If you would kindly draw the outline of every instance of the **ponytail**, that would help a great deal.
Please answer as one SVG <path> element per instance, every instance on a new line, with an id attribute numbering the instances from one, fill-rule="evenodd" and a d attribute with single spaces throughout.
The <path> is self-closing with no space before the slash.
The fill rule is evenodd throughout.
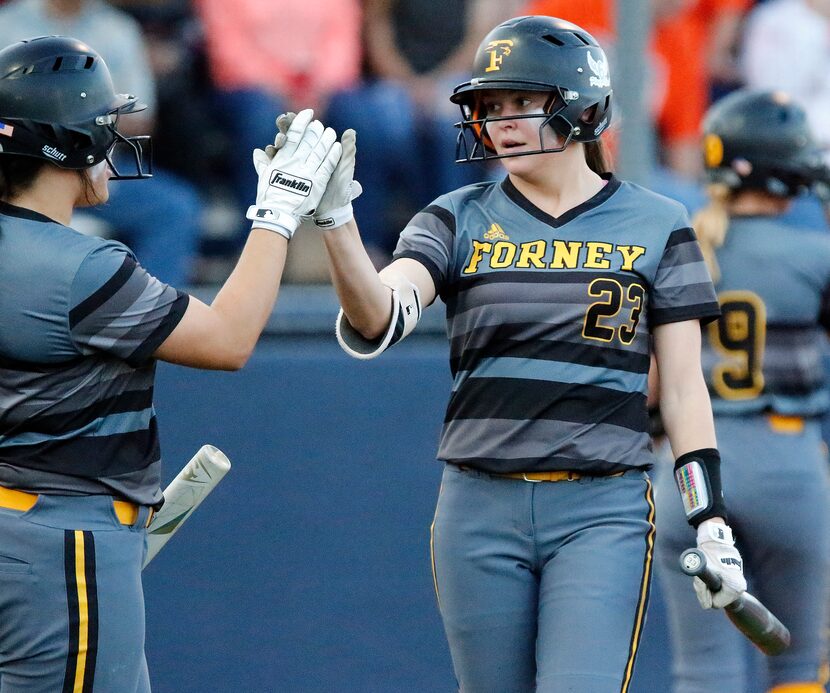
<path id="1" fill-rule="evenodd" d="M 727 206 L 731 196 L 731 190 L 724 184 L 712 184 L 707 187 L 709 199 L 708 205 L 695 214 L 692 220 L 692 225 L 696 233 L 704 259 L 710 272 L 713 281 L 717 282 L 720 277 L 720 272 L 716 257 L 716 250 L 722 246 L 725 240 L 729 224 L 729 217 Z"/>
<path id="2" fill-rule="evenodd" d="M 609 159 L 605 145 L 600 139 L 584 143 L 584 152 L 586 163 L 591 170 L 599 175 L 607 174 L 610 170 Z"/>

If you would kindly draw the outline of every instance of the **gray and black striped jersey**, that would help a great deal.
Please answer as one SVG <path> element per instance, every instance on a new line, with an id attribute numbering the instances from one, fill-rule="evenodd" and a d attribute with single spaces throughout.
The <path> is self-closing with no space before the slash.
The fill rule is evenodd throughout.
<path id="1" fill-rule="evenodd" d="M 152 402 L 155 363 L 151 356 L 177 325 L 188 305 L 188 296 L 158 281 L 137 264 L 132 252 L 119 243 L 86 236 L 29 210 L 0 203 L 0 368 L 0 485 L 31 491 L 65 494 L 113 494 L 145 505 L 160 502 L 160 456 L 156 420 Z"/>
<path id="2" fill-rule="evenodd" d="M 716 253 L 721 276 L 716 287 L 722 311 L 722 318 L 704 330 L 703 365 L 715 414 L 740 414 L 767 411 L 788 415 L 810 416 L 824 413 L 830 403 L 825 385 L 822 358 L 823 331 L 830 329 L 830 236 L 817 232 L 790 228 L 769 217 L 738 217 L 731 220 L 725 243 Z"/>
<path id="3" fill-rule="evenodd" d="M 564 469 L 601 473 L 648 466 L 653 462 L 647 430 L 646 397 L 651 328 L 660 324 L 695 319 L 714 319 L 719 313 L 714 289 L 684 208 L 680 204 L 612 176 L 599 194 L 556 219 L 534 206 L 507 180 L 466 187 L 441 197 L 415 216 L 402 233 L 394 257 L 414 258 L 427 268 L 446 307 L 453 383 L 437 456 L 442 460 L 494 472 L 522 472 Z"/>

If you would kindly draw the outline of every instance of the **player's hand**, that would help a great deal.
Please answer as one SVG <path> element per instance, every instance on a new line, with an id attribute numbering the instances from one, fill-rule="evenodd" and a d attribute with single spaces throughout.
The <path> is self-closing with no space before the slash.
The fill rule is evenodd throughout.
<path id="1" fill-rule="evenodd" d="M 341 137 L 342 155 L 315 213 L 311 218 L 319 228 L 332 228 L 344 224 L 353 218 L 352 201 L 362 193 L 362 187 L 358 181 L 354 180 L 354 174 L 356 150 L 356 132 L 348 128 Z M 292 111 L 280 115 L 277 119 L 278 134 L 274 144 L 266 147 L 266 153 L 273 156 L 282 145 L 287 132 L 296 117 Z"/>
<path id="2" fill-rule="evenodd" d="M 734 540 L 729 526 L 715 520 L 705 520 L 697 528 L 697 547 L 705 554 L 706 562 L 721 578 L 721 589 L 713 594 L 698 576 L 694 578 L 694 588 L 698 599 L 703 609 L 722 608 L 736 599 L 747 587 L 743 572 L 743 561 L 738 551 L 734 546 Z"/>
<path id="3" fill-rule="evenodd" d="M 325 128 L 318 120 L 312 120 L 314 111 L 307 109 L 298 114 L 285 133 L 277 133 L 274 146 L 274 155 L 270 157 L 265 150 L 257 149 L 253 151 L 253 159 L 258 178 L 256 204 L 249 208 L 246 216 L 254 222 L 253 226 L 272 230 L 290 239 L 303 216 L 314 214 L 341 155 L 342 148 L 332 128 Z M 284 134 L 284 141 L 279 135 Z"/>
<path id="4" fill-rule="evenodd" d="M 342 152 L 341 157 L 315 213 L 313 217 L 315 225 L 321 228 L 331 228 L 343 225 L 353 218 L 352 201 L 362 193 L 362 187 L 358 181 L 354 180 L 354 176 L 356 149 L 356 132 L 352 129 L 346 129 L 341 138 Z"/>
<path id="5" fill-rule="evenodd" d="M 277 132 L 274 143 L 267 145 L 264 151 L 270 160 L 273 158 L 278 150 L 284 145 L 287 139 L 287 133 L 297 114 L 293 112 L 287 112 L 279 115 L 276 120 Z"/>

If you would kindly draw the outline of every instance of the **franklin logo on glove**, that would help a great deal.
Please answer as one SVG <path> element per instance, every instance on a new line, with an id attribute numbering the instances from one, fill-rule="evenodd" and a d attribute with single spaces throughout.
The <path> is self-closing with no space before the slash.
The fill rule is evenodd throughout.
<path id="1" fill-rule="evenodd" d="M 269 183 L 271 186 L 283 189 L 300 194 L 304 196 L 308 196 L 312 188 L 311 181 L 306 179 L 287 175 L 281 171 L 274 171 Z"/>

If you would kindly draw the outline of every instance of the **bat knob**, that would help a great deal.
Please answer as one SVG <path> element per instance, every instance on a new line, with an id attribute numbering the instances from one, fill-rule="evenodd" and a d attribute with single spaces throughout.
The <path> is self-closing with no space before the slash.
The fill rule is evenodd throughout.
<path id="1" fill-rule="evenodd" d="M 680 558 L 681 567 L 687 575 L 697 575 L 705 565 L 705 558 L 698 549 L 689 549 L 684 551 Z"/>

